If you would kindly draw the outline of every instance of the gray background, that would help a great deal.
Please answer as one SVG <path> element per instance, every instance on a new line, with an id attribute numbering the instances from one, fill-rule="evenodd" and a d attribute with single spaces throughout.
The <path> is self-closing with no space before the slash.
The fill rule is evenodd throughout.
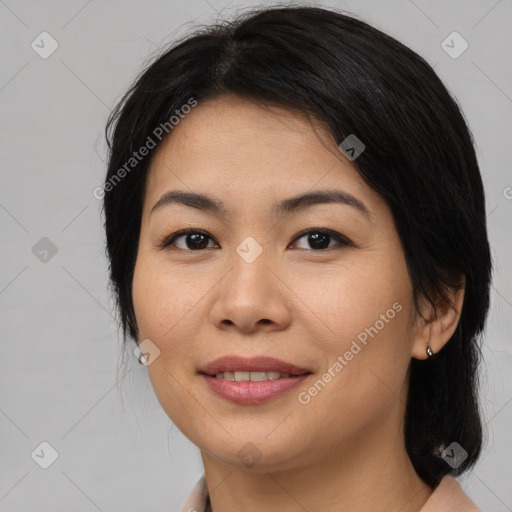
<path id="1" fill-rule="evenodd" d="M 152 52 L 200 23 L 205 23 L 254 3 L 228 3 L 221 0 L 104 2 L 79 0 L 39 2 L 0 0 L 0 84 L 1 156 L 0 215 L 1 237 L 0 311 L 1 316 L 0 375 L 0 511 L 178 511 L 203 470 L 198 450 L 169 421 L 155 398 L 144 366 L 131 357 L 125 365 L 108 290 L 100 203 L 92 194 L 104 178 L 106 147 L 101 133 L 110 110 Z M 512 382 L 512 273 L 508 265 L 511 255 L 512 180 L 511 167 L 512 68 L 509 51 L 512 46 L 512 0 L 451 1 L 401 0 L 338 1 L 309 3 L 345 9 L 404 42 L 429 62 L 458 100 L 473 131 L 487 195 L 488 225 L 496 273 L 484 350 L 485 358 L 481 393 L 487 432 L 486 448 L 473 473 L 459 481 L 480 507 L 489 512 L 512 511 L 511 462 Z M 455 30 L 469 43 L 469 48 L 455 60 L 446 53 L 440 43 Z M 49 32 L 60 47 L 44 60 L 30 46 L 43 30 Z M 47 441 L 59 456 L 47 470 L 37 464 L 51 456 L 51 448 L 39 444 Z M 39 242 L 44 236 L 51 240 L 58 252 L 41 253 L 48 241 Z"/>

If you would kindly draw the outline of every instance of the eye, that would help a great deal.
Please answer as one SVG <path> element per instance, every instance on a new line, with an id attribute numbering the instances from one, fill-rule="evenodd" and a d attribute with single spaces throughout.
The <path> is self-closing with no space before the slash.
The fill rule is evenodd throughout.
<path id="1" fill-rule="evenodd" d="M 201 230 L 189 229 L 177 232 L 164 240 L 159 246 L 163 249 L 172 246 L 185 251 L 198 251 L 213 247 L 208 245 L 208 242 L 213 240 L 207 233 Z M 306 243 L 315 251 L 320 251 L 333 248 L 331 242 L 336 242 L 333 246 L 355 246 L 352 242 L 342 235 L 334 231 L 327 229 L 310 229 L 302 232 L 293 240 L 292 244 L 302 239 L 306 239 Z M 175 242 L 181 238 L 184 242 L 181 247 Z"/>
<path id="2" fill-rule="evenodd" d="M 299 234 L 294 240 L 294 242 L 302 239 L 306 239 L 306 243 L 310 245 L 313 250 L 318 251 L 334 248 L 329 245 L 332 241 L 338 242 L 333 246 L 353 246 L 354 244 L 344 236 L 334 231 L 327 229 L 310 229 Z"/>
<path id="3" fill-rule="evenodd" d="M 187 230 L 183 230 L 176 233 L 163 241 L 160 245 L 162 249 L 175 244 L 176 240 L 184 238 L 185 242 L 184 247 L 177 246 L 177 249 L 193 251 L 206 249 L 208 244 L 208 239 L 212 240 L 210 236 L 205 232 L 198 230 L 189 229 Z"/>

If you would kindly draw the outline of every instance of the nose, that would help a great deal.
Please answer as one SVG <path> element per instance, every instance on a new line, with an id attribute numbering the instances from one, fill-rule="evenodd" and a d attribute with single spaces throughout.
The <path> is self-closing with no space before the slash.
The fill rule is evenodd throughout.
<path id="1" fill-rule="evenodd" d="M 213 325 L 222 330 L 236 330 L 246 333 L 253 333 L 259 330 L 268 332 L 285 329 L 291 324 L 291 293 L 285 284 L 276 266 L 267 258 L 260 256 L 254 262 L 249 263 L 235 253 L 230 271 L 220 283 L 216 290 L 216 295 L 211 309 L 210 318 Z"/>

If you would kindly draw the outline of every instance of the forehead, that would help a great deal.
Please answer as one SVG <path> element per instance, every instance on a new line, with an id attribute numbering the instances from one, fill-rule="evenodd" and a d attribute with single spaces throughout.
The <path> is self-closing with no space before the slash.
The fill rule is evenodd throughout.
<path id="1" fill-rule="evenodd" d="M 150 209 L 165 191 L 178 188 L 200 193 L 219 192 L 229 201 L 243 203 L 248 207 L 252 201 L 289 196 L 318 188 L 342 187 L 345 191 L 354 195 L 372 196 L 378 201 L 377 194 L 369 188 L 351 163 L 341 154 L 327 129 L 319 122 L 282 107 L 260 105 L 232 96 L 224 96 L 217 99 L 201 102 L 174 127 L 170 135 L 160 146 L 154 156 L 147 180 L 145 210 Z"/>

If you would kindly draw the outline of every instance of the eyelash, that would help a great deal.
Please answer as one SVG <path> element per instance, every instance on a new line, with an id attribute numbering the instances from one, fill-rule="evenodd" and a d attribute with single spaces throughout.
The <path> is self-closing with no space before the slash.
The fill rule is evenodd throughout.
<path id="1" fill-rule="evenodd" d="M 316 234 L 320 233 L 329 235 L 330 237 L 338 242 L 338 248 L 343 247 L 355 247 L 355 244 L 346 237 L 335 231 L 325 228 L 314 228 L 305 230 L 297 234 L 294 238 L 291 243 L 295 242 L 306 235 L 314 233 Z M 191 234 L 201 234 L 207 236 L 211 240 L 215 240 L 206 232 L 199 229 L 186 229 L 177 232 L 166 238 L 157 246 L 161 249 L 167 249 L 174 243 L 177 238 Z M 172 249 L 187 252 L 200 252 L 209 249 L 214 249 L 211 247 L 195 250 L 176 248 Z M 314 252 L 326 252 L 336 248 L 337 247 L 331 247 L 324 249 L 309 249 Z"/>

